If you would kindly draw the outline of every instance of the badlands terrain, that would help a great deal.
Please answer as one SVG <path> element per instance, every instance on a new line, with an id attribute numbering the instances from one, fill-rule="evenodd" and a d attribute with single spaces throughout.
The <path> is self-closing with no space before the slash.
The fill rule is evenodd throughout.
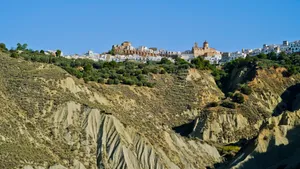
<path id="1" fill-rule="evenodd" d="M 236 68 L 230 79 L 230 83 L 226 84 L 226 89 L 238 92 L 235 88 L 239 84 L 247 83 L 252 89 L 252 93 L 248 95 L 243 95 L 245 102 L 240 104 L 235 103 L 237 108 L 231 109 L 220 105 L 229 98 L 218 87 L 210 71 L 191 69 L 176 75 L 166 74 L 151 74 L 148 79 L 156 84 L 154 88 L 122 85 L 109 85 L 92 82 L 86 83 L 82 80 L 72 76 L 62 69 L 50 64 L 29 62 L 22 59 L 12 58 L 5 54 L 0 52 L 0 168 L 49 169 L 200 169 L 210 168 L 261 169 L 269 168 L 274 169 L 284 168 L 289 169 L 300 169 L 300 129 L 300 75 L 294 75 L 287 77 L 283 76 L 284 68 L 279 67 L 264 68 L 254 65 Z M 216 103 L 215 107 L 210 105 Z"/>

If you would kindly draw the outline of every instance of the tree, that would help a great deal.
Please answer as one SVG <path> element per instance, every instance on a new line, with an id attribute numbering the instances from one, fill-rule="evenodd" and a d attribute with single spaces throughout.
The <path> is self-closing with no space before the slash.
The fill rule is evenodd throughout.
<path id="1" fill-rule="evenodd" d="M 5 44 L 4 43 L 0 43 L 0 50 L 5 51 L 9 50 L 7 49 Z"/>
<path id="2" fill-rule="evenodd" d="M 44 50 L 40 50 L 41 55 L 42 54 L 45 54 L 45 51 Z"/>
<path id="3" fill-rule="evenodd" d="M 210 69 L 211 67 L 210 63 L 208 63 L 210 62 L 206 60 L 205 61 L 203 57 L 199 57 L 192 59 L 191 63 L 195 65 L 196 68 L 201 70 Z"/>
<path id="4" fill-rule="evenodd" d="M 108 53 L 108 54 L 115 55 L 116 53 L 115 48 L 113 46 L 112 48 Z"/>
<path id="5" fill-rule="evenodd" d="M 267 59 L 268 58 L 266 54 L 262 53 L 258 54 L 260 55 L 257 55 L 258 58 L 263 59 Z"/>
<path id="6" fill-rule="evenodd" d="M 17 46 L 16 50 L 20 50 L 23 51 L 27 49 L 28 45 L 25 43 L 26 44 L 22 44 L 18 43 Z"/>
<path id="7" fill-rule="evenodd" d="M 250 88 L 248 85 L 244 85 L 241 87 L 241 91 L 243 94 L 250 95 L 252 92 L 251 86 Z"/>
<path id="8" fill-rule="evenodd" d="M 295 66 L 292 65 L 288 67 L 288 75 L 290 76 L 297 73 L 297 71 L 296 66 Z"/>
<path id="9" fill-rule="evenodd" d="M 245 99 L 244 101 L 244 96 L 242 94 L 238 93 L 237 93 L 233 96 L 232 100 L 237 103 L 241 103 L 239 104 L 244 103 Z"/>
<path id="10" fill-rule="evenodd" d="M 159 63 L 160 64 L 172 64 L 172 62 L 168 59 L 164 57 L 164 59 L 163 57 Z"/>
<path id="11" fill-rule="evenodd" d="M 117 67 L 117 62 L 115 61 L 111 61 L 110 63 L 109 61 L 109 65 L 112 69 L 113 68 Z"/>
<path id="12" fill-rule="evenodd" d="M 188 64 L 189 63 L 185 60 L 181 58 L 177 57 L 175 60 L 175 64 L 178 65 L 184 64 Z"/>
<path id="13" fill-rule="evenodd" d="M 55 54 L 56 54 L 57 57 L 61 56 L 62 53 L 61 50 L 57 50 Z"/>
<path id="14" fill-rule="evenodd" d="M 268 54 L 268 59 L 273 60 L 277 60 L 277 54 L 273 51 Z"/>
<path id="15" fill-rule="evenodd" d="M 88 63 L 88 65 L 87 63 L 84 67 L 84 71 L 89 72 L 92 70 L 92 65 Z"/>
<path id="16" fill-rule="evenodd" d="M 280 52 L 278 58 L 280 60 L 284 60 L 284 58 L 288 56 L 287 55 L 284 51 L 282 52 Z"/>

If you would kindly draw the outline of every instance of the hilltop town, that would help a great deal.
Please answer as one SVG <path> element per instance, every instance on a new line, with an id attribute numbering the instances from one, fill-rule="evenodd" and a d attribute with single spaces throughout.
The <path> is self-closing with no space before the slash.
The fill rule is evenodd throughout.
<path id="1" fill-rule="evenodd" d="M 195 43 L 191 50 L 187 50 L 183 52 L 178 51 L 174 51 L 159 49 L 155 47 L 151 47 L 141 46 L 136 48 L 128 41 L 123 42 L 121 45 L 113 45 L 111 49 L 107 52 L 101 53 L 101 54 L 90 51 L 82 55 L 61 55 L 65 57 L 74 59 L 79 58 L 87 58 L 91 59 L 95 61 L 99 60 L 106 61 L 112 61 L 121 62 L 127 60 L 131 60 L 143 62 L 150 61 L 160 61 L 164 57 L 168 58 L 169 60 L 174 62 L 174 58 L 178 57 L 190 62 L 192 59 L 200 56 L 207 60 L 212 64 L 223 64 L 230 61 L 234 60 L 238 58 L 245 58 L 248 56 L 255 56 L 261 54 L 268 54 L 272 53 L 277 55 L 282 52 L 287 54 L 300 52 L 300 40 L 292 42 L 285 41 L 281 44 L 272 44 L 268 45 L 266 44 L 262 45 L 262 48 L 248 49 L 242 49 L 241 51 L 231 52 L 219 51 L 214 48 L 211 48 L 207 41 L 203 42 L 203 46 L 199 46 L 198 43 Z M 48 54 L 55 54 L 55 51 L 48 51 L 47 55 Z"/>

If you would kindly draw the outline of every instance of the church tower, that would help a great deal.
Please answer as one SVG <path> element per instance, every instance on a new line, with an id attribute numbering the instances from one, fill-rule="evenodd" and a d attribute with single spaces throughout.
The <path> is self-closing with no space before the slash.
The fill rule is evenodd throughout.
<path id="1" fill-rule="evenodd" d="M 198 48 L 198 43 L 196 41 L 194 44 L 194 48 Z"/>
<path id="2" fill-rule="evenodd" d="M 203 49 L 205 50 L 209 49 L 209 45 L 207 41 L 206 40 L 203 44 Z"/>

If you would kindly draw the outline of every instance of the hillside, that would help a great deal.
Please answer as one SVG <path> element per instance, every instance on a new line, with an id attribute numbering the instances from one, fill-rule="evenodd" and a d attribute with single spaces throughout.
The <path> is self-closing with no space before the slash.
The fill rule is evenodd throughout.
<path id="1" fill-rule="evenodd" d="M 233 103 L 237 108 L 228 108 L 221 105 L 226 101 L 232 102 L 219 88 L 209 70 L 188 69 L 177 74 L 148 74 L 149 82 L 157 84 L 152 88 L 132 85 L 110 85 L 93 82 L 87 82 L 72 76 L 58 66 L 42 63 L 31 62 L 10 57 L 6 54 L 0 52 L 0 102 L 1 106 L 0 131 L 0 168 L 23 168 L 30 169 L 34 168 L 57 169 L 71 168 L 78 169 L 95 169 L 99 168 L 112 169 L 184 169 L 219 168 L 270 168 L 287 167 L 296 168 L 299 163 L 297 159 L 299 146 L 297 142 L 299 121 L 299 111 L 300 75 L 284 76 L 285 69 L 279 67 L 263 68 L 256 65 L 244 66 L 233 70 L 226 88 L 236 93 L 241 93 L 237 86 L 242 83 L 252 88 L 252 93 L 242 95 L 245 100 L 243 103 Z M 270 162 L 264 164 L 265 159 Z"/>
<path id="2" fill-rule="evenodd" d="M 172 127 L 185 123 L 197 116 L 199 112 L 207 103 L 219 100 L 223 95 L 217 87 L 209 72 L 192 70 L 180 76 L 186 77 L 186 79 L 168 75 L 156 75 L 150 78 L 158 84 L 154 88 L 119 85 L 107 85 L 97 84 L 92 82 L 88 84 L 71 76 L 63 70 L 53 65 L 28 62 L 20 59 L 13 59 L 1 53 L 0 62 L 0 88 L 2 109 L 1 110 L 0 149 L 0 168 L 16 168 L 24 166 L 41 167 L 46 168 L 52 166 L 61 165 L 67 168 L 180 168 L 204 168 L 221 160 L 216 148 L 202 141 L 195 139 L 188 139 L 180 136 L 173 131 Z"/>

